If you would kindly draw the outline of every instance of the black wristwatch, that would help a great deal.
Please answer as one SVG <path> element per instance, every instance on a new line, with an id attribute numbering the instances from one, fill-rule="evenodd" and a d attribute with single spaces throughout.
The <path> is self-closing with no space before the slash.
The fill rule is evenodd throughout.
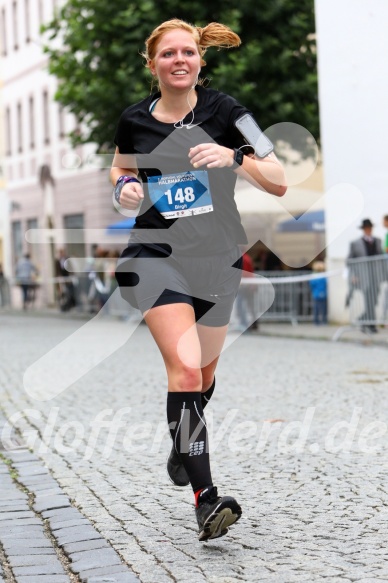
<path id="1" fill-rule="evenodd" d="M 233 158 L 234 162 L 232 166 L 231 167 L 232 170 L 234 170 L 239 167 L 242 166 L 243 162 L 244 154 L 242 150 L 237 148 L 234 148 L 234 156 Z"/>

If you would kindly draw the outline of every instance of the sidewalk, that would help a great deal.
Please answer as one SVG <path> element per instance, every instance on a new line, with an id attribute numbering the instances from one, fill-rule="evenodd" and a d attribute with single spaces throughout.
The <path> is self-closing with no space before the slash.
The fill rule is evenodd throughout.
<path id="1" fill-rule="evenodd" d="M 347 342 L 352 342 L 388 346 L 388 327 L 378 327 L 378 333 L 374 334 L 366 334 L 359 329 L 348 325 L 323 325 L 317 326 L 311 323 L 301 323 L 295 326 L 289 323 L 271 323 L 265 322 L 260 324 L 259 335 L 283 337 L 299 339 L 323 340 Z M 338 334 L 338 339 L 335 338 Z"/>
<path id="2" fill-rule="evenodd" d="M 13 447 L 7 447 L 7 443 L 0 440 L 0 583 L 100 583 L 108 581 L 113 583 L 139 583 L 138 579 L 111 546 L 71 502 L 42 460 L 28 449 L 23 440 L 16 434 L 12 435 Z M 0 409 L 0 436 L 4 437 L 7 421 Z"/>
<path id="3" fill-rule="evenodd" d="M 323 340 L 333 341 L 352 342 L 384 346 L 388 345 L 388 326 L 378 326 L 378 334 L 367 334 L 363 332 L 358 328 L 345 324 L 333 324 L 316 326 L 312 323 L 299 323 L 295 326 L 290 322 L 271 322 L 265 321 L 260 323 L 259 330 L 253 332 L 249 331 L 245 332 L 244 336 L 256 335 L 300 339 Z M 63 313 L 54 308 L 47 308 L 43 309 L 36 309 L 26 313 L 19 310 L 4 310 L 0 311 L 0 317 L 2 313 L 18 317 L 29 317 L 34 318 L 38 317 L 55 318 L 62 320 L 68 320 L 87 321 L 92 319 L 97 314 L 91 314 L 84 312 L 78 312 L 74 310 Z M 117 316 L 105 315 L 106 320 L 118 321 L 121 319 Z M 139 321 L 138 312 L 134 311 L 135 319 Z"/>
<path id="4" fill-rule="evenodd" d="M 140 583 L 137 578 L 108 543 L 85 517 L 76 509 L 39 458 L 27 449 L 22 447 L 5 451 L 0 449 L 0 583 L 15 581 L 19 583 L 71 583 L 78 580 L 84 583 L 96 583 L 106 581 L 121 583 Z M 0 432 L 6 423 L 0 417 Z"/>

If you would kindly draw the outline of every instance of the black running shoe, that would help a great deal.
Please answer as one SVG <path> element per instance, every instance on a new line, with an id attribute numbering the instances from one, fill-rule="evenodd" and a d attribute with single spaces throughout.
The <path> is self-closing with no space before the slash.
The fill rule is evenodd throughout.
<path id="1" fill-rule="evenodd" d="M 210 488 L 205 488 L 200 494 L 198 498 L 199 505 L 195 509 L 199 530 L 199 541 L 205 541 L 223 536 L 228 533 L 228 527 L 235 523 L 241 516 L 242 512 L 241 508 L 237 502 L 233 497 L 227 496 L 219 497 L 215 486 Z"/>
<path id="2" fill-rule="evenodd" d="M 180 486 L 182 487 L 186 486 L 190 483 L 188 475 L 184 467 L 180 457 L 173 445 L 171 452 L 167 461 L 167 471 L 169 476 L 171 480 L 176 486 Z"/>

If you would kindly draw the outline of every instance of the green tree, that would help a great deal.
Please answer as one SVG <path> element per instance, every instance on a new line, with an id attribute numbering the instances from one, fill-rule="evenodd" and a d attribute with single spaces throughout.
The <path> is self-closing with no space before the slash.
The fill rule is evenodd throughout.
<path id="1" fill-rule="evenodd" d="M 147 0 L 137 3 L 126 0 L 68 0 L 49 24 L 44 27 L 45 49 L 49 56 L 49 71 L 58 78 L 59 85 L 56 99 L 82 122 L 83 133 L 75 132 L 71 135 L 73 143 L 95 142 L 101 151 L 110 150 L 118 118 L 125 107 L 145 97 L 150 91 L 151 77 L 140 54 L 144 49 L 144 41 L 154 27 L 164 20 L 177 17 L 201 26 L 215 20 L 228 25 L 241 36 L 243 43 L 239 48 L 221 52 L 209 48 L 205 58 L 207 65 L 201 72 L 211 80 L 210 86 L 230 94 L 251 110 L 263 128 L 285 121 L 299 124 L 308 129 L 318 141 L 319 135 L 314 7 L 314 0 L 250 0 L 213 0 L 209 2 L 193 0 L 189 3 L 176 0 Z"/>

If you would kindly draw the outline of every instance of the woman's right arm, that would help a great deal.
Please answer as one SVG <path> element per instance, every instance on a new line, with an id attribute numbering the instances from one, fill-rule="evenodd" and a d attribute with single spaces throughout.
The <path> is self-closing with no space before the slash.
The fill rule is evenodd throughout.
<path id="1" fill-rule="evenodd" d="M 122 187 L 120 195 L 119 204 L 123 207 L 130 210 L 135 210 L 139 205 L 144 197 L 143 189 L 140 182 L 128 182 Z M 113 186 L 116 186 L 117 180 L 122 176 L 130 176 L 133 178 L 137 179 L 138 171 L 136 167 L 126 168 L 121 166 L 123 160 L 127 160 L 132 159 L 132 157 L 123 155 L 120 154 L 118 147 L 116 147 L 115 154 L 110 172 L 110 178 Z M 134 156 L 132 161 L 135 161 Z"/>

